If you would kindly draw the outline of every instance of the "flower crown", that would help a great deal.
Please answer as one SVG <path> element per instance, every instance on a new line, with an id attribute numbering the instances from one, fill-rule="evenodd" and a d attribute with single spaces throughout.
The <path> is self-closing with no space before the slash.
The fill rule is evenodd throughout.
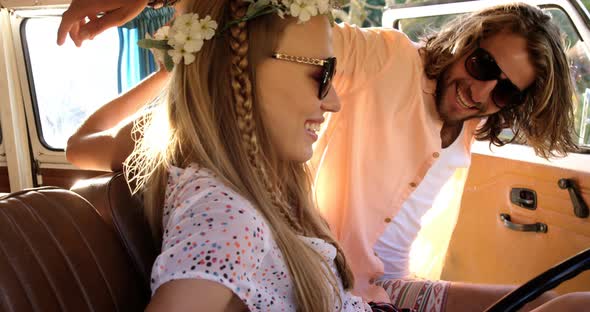
<path id="1" fill-rule="evenodd" d="M 146 33 L 146 38 L 137 42 L 140 47 L 152 50 L 157 61 L 164 65 L 167 71 L 171 71 L 174 65 L 184 61 L 185 66 L 193 63 L 196 58 L 196 53 L 201 50 L 205 40 L 210 40 L 215 36 L 218 26 L 217 22 L 207 16 L 201 19 L 197 13 L 187 13 L 179 16 L 173 20 L 171 26 L 165 26 L 159 29 L 152 37 Z M 221 31 L 225 30 L 236 24 L 247 21 L 266 14 L 276 13 L 282 18 L 289 16 L 298 18 L 298 23 L 308 22 L 312 16 L 327 14 L 333 23 L 333 18 L 331 14 L 331 0 L 243 0 L 250 3 L 244 17 L 227 24 Z"/>

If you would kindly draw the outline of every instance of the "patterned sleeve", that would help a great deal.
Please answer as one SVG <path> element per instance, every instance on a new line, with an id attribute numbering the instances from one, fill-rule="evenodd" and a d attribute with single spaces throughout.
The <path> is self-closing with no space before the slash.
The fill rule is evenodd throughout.
<path id="1" fill-rule="evenodd" d="M 395 279 L 385 280 L 381 282 L 381 286 L 383 287 L 390 298 L 392 304 L 401 309 L 406 309 L 418 311 L 422 311 L 441 312 L 445 310 L 448 294 L 448 292 L 451 282 L 439 280 L 435 281 L 415 278 L 417 279 Z"/>
<path id="2" fill-rule="evenodd" d="M 153 265 L 151 285 L 153 294 L 164 283 L 178 279 L 203 279 L 219 283 L 227 287 L 246 303 L 257 287 L 252 277 L 259 268 L 261 262 L 270 249 L 270 230 L 261 215 L 243 198 L 227 189 L 214 184 L 214 179 L 196 179 L 179 183 L 167 196 L 164 223 L 164 233 L 162 251 Z"/>

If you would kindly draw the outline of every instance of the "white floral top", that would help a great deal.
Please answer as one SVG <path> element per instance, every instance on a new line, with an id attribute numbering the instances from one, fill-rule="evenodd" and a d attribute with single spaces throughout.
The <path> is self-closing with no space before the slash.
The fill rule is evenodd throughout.
<path id="1" fill-rule="evenodd" d="M 266 220 L 262 216 L 247 200 L 226 186 L 210 171 L 194 164 L 185 169 L 170 167 L 164 210 L 163 223 L 164 231 L 162 252 L 155 261 L 152 271 L 151 287 L 153 293 L 163 284 L 171 280 L 193 278 L 217 282 L 232 290 L 247 306 L 252 311 L 297 311 L 292 280 L 281 253 L 274 240 Z M 333 262 L 337 251 L 333 246 L 318 238 L 300 237 L 308 244 Z M 343 304 L 342 311 L 371 311 L 370 307 L 359 298 L 343 291 Z M 335 312 L 340 309 L 338 301 L 334 307 Z M 336 272 L 335 264 L 331 269 Z"/>

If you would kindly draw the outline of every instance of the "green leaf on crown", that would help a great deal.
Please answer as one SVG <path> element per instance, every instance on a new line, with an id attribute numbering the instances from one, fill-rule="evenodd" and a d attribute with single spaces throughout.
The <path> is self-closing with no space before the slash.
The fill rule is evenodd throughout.
<path id="1" fill-rule="evenodd" d="M 144 39 L 142 39 L 138 41 L 139 48 L 140 47 L 146 49 L 151 49 L 153 48 L 166 51 L 173 48 L 166 42 L 168 41 L 164 40 Z"/>

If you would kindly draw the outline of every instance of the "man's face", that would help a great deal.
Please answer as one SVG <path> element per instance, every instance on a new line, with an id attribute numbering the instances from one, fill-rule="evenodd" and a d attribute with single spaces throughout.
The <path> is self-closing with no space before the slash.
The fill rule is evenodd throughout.
<path id="1" fill-rule="evenodd" d="M 469 51 L 449 67 L 437 84 L 438 93 L 437 98 L 437 109 L 443 122 L 451 124 L 460 122 L 469 119 L 487 116 L 497 113 L 501 108 L 493 99 L 494 90 L 498 84 L 499 80 L 477 80 L 467 70 L 465 64 L 467 59 L 474 51 Z M 535 81 L 535 71 L 526 48 L 526 40 L 521 36 L 506 32 L 501 32 L 480 42 L 479 47 L 488 52 L 500 69 L 499 79 L 507 79 L 521 91 L 526 89 Z"/>

